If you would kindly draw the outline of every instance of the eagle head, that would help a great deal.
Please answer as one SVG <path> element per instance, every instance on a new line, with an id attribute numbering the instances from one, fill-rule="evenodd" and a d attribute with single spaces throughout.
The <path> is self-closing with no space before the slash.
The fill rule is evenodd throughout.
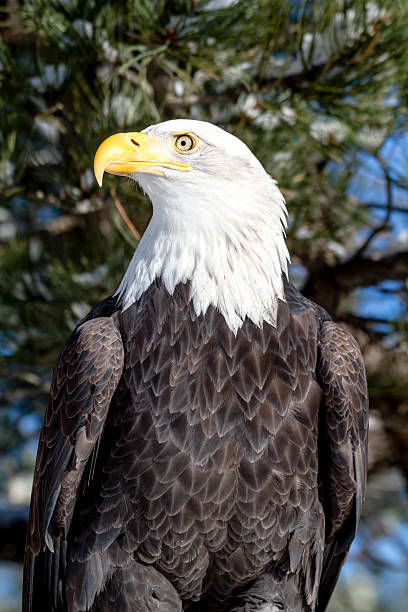
<path id="1" fill-rule="evenodd" d="M 126 306 L 131 305 L 156 278 L 161 278 L 170 294 L 177 284 L 190 281 L 192 298 L 197 314 L 206 312 L 209 305 L 215 305 L 235 332 L 247 317 L 261 326 L 263 320 L 275 322 L 278 299 L 283 299 L 282 275 L 287 273 L 288 252 L 285 243 L 286 209 L 284 199 L 276 184 L 247 146 L 237 137 L 210 123 L 194 120 L 176 119 L 148 127 L 142 131 L 116 134 L 103 141 L 95 154 L 94 169 L 97 181 L 101 186 L 104 172 L 128 177 L 137 182 L 149 197 L 153 206 L 153 216 L 140 242 L 119 290 Z"/>

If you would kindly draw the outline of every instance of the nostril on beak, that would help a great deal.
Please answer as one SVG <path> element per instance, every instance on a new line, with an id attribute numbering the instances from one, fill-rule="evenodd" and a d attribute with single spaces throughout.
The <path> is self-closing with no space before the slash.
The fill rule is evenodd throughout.
<path id="1" fill-rule="evenodd" d="M 132 138 L 131 141 L 134 146 L 140 147 L 140 145 L 136 140 Z"/>

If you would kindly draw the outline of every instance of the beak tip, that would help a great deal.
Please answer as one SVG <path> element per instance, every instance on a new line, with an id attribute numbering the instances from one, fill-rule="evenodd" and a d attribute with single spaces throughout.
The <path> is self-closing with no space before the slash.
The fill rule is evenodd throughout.
<path id="1" fill-rule="evenodd" d="M 95 159 L 94 168 L 94 174 L 96 181 L 100 188 L 101 187 L 102 187 L 104 172 L 100 166 L 100 164 L 97 164 Z"/>

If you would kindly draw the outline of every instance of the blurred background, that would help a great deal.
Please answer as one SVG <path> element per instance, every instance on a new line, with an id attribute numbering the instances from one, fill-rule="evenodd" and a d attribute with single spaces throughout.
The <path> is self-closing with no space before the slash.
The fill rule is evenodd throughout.
<path id="1" fill-rule="evenodd" d="M 243 139 L 278 182 L 286 198 L 290 217 L 288 240 L 292 257 L 291 278 L 306 296 L 318 302 L 352 331 L 362 347 L 367 368 L 371 404 L 369 482 L 362 524 L 329 608 L 331 612 L 395 612 L 408 609 L 408 358 L 407 354 L 408 234 L 408 3 L 404 0 L 369 2 L 362 0 L 119 0 L 0 0 L 0 394 L 0 612 L 20 611 L 21 568 L 27 511 L 37 443 L 53 366 L 60 348 L 77 321 L 98 301 L 114 292 L 150 216 L 150 203 L 131 183 L 106 175 L 103 189 L 97 188 L 92 169 L 94 151 L 103 139 L 117 131 L 138 130 L 167 118 L 188 117 L 212 121 Z M 135 229 L 118 212 L 122 204 Z"/>

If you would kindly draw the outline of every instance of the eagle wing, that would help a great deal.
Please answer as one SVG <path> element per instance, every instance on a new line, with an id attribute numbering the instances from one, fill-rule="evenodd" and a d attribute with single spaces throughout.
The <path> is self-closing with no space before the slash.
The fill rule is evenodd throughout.
<path id="1" fill-rule="evenodd" d="M 115 315 L 108 317 L 100 317 L 87 320 L 76 328 L 61 351 L 53 374 L 48 405 L 40 438 L 33 484 L 26 548 L 24 587 L 24 610 L 56 608 L 59 573 L 65 564 L 66 540 L 84 471 L 91 477 L 92 466 L 111 400 L 120 378 L 124 361 L 124 350 Z"/>
<path id="2" fill-rule="evenodd" d="M 367 468 L 368 398 L 364 362 L 358 345 L 349 332 L 340 326 L 330 321 L 325 321 L 321 326 L 317 374 L 323 393 L 320 421 L 320 437 L 319 454 L 321 494 L 326 518 L 326 538 L 322 573 L 320 582 L 316 612 L 324 612 L 358 526 L 365 491 Z"/>

